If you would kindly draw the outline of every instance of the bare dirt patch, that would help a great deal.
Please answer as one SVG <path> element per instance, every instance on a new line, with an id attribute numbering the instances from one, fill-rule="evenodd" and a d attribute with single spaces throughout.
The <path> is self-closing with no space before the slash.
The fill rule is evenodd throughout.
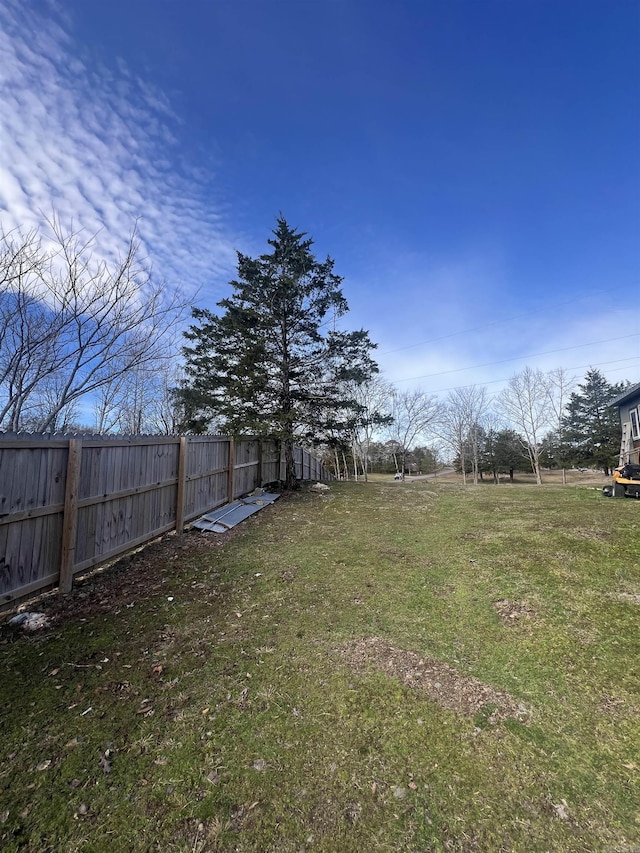
<path id="1" fill-rule="evenodd" d="M 611 532 L 603 529 L 590 527 L 575 527 L 571 529 L 571 534 L 576 537 L 588 540 L 603 541 L 609 541 L 612 537 Z"/>
<path id="2" fill-rule="evenodd" d="M 406 650 L 396 648 L 380 637 L 371 637 L 344 645 L 339 651 L 342 659 L 358 673 L 374 666 L 392 677 L 400 679 L 406 686 L 426 694 L 442 708 L 470 716 L 490 708 L 487 718 L 488 722 L 496 722 L 507 718 L 524 719 L 528 713 L 526 708 L 506 692 L 498 690 L 472 677 L 463 675 L 447 664 Z"/>
<path id="3" fill-rule="evenodd" d="M 506 599 L 499 599 L 493 602 L 493 606 L 504 624 L 512 625 L 523 619 L 530 619 L 534 614 L 534 608 L 526 601 L 517 602 Z"/>

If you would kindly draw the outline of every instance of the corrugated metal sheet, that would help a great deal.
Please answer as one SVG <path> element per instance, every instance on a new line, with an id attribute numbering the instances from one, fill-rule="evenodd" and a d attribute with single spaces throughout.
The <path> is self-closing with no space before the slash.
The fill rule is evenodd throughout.
<path id="1" fill-rule="evenodd" d="M 234 500 L 233 502 L 204 515 L 193 524 L 195 528 L 219 533 L 223 533 L 232 528 L 244 520 L 277 500 L 280 495 L 276 493 L 261 493 L 247 496 L 241 499 Z"/>

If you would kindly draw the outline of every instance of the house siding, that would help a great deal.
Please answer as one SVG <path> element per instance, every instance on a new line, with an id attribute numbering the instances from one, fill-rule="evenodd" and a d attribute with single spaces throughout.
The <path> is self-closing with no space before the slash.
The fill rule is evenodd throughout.
<path id="1" fill-rule="evenodd" d="M 640 464 L 640 391 L 638 393 L 618 406 L 622 432 L 622 437 L 620 453 L 620 465 L 630 462 L 636 464 Z"/>

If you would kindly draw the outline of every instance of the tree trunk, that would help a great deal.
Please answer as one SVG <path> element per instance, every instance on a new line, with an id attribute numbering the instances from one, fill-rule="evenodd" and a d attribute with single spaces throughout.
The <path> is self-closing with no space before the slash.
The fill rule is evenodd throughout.
<path id="1" fill-rule="evenodd" d="M 343 466 L 344 473 L 345 475 L 345 479 L 349 480 L 349 476 L 348 471 L 349 471 L 344 450 L 341 451 Z"/>
<path id="2" fill-rule="evenodd" d="M 293 441 L 290 439 L 285 439 L 283 443 L 285 459 L 285 488 L 291 490 L 297 489 L 298 485 L 296 474 Z"/>

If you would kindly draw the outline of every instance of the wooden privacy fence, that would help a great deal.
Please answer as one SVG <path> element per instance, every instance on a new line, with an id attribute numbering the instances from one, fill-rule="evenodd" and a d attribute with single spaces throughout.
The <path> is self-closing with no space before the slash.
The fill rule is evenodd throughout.
<path id="1" fill-rule="evenodd" d="M 75 573 L 85 571 L 174 529 L 182 533 L 185 523 L 264 484 L 284 479 L 284 461 L 276 442 L 244 437 L 236 440 L 223 436 L 102 438 L 15 436 L 0 436 L 0 609 L 58 584 L 62 592 L 70 591 Z M 295 449 L 297 479 L 332 479 L 322 464 L 306 451 Z"/>

